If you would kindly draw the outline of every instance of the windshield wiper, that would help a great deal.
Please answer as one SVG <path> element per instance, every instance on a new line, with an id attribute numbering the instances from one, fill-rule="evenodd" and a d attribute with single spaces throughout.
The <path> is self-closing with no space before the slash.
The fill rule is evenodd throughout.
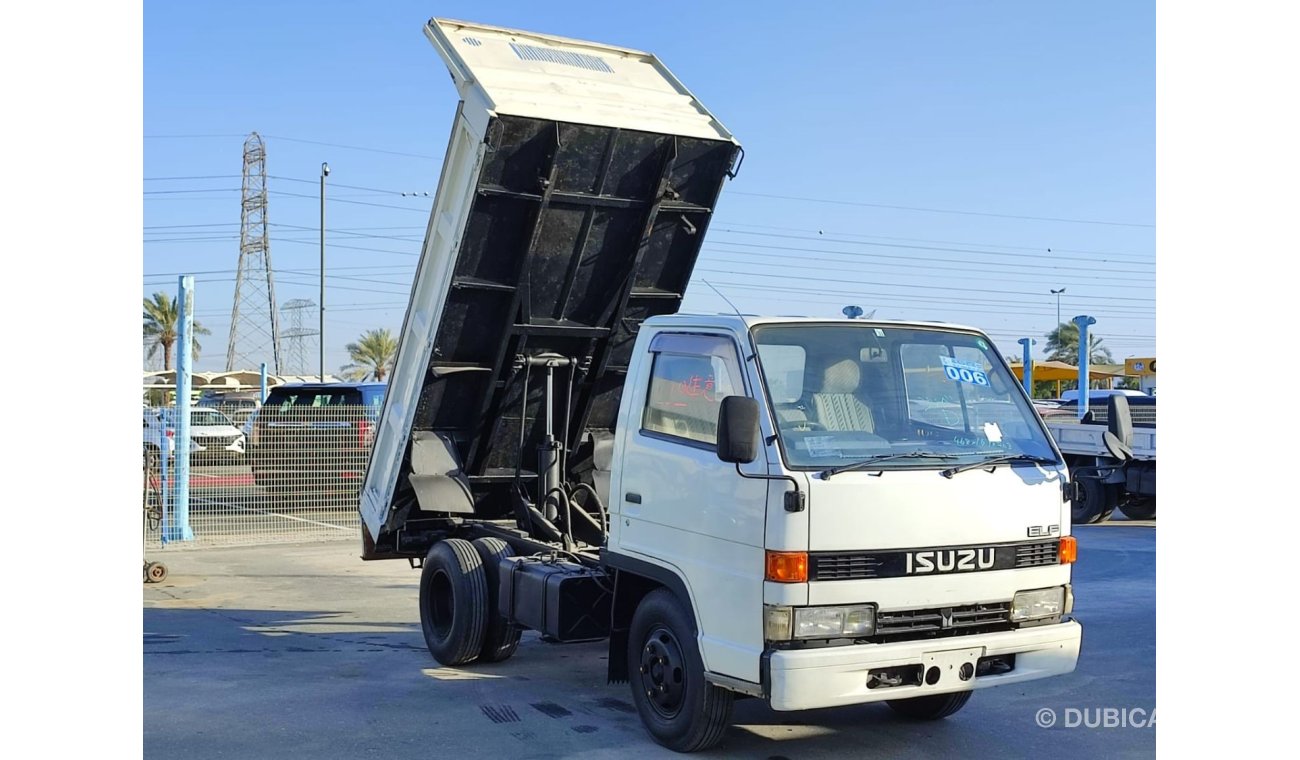
<path id="1" fill-rule="evenodd" d="M 959 473 L 975 469 L 987 468 L 991 472 L 1000 464 L 1028 463 L 1043 464 L 1058 464 L 1056 459 L 1024 454 L 1015 454 L 994 457 L 979 461 L 943 470 L 939 473 L 946 478 L 950 478 Z"/>
<path id="2" fill-rule="evenodd" d="M 944 454 L 932 452 L 917 451 L 907 453 L 878 455 L 850 464 L 827 469 L 821 473 L 822 479 L 828 479 L 833 475 L 841 472 L 854 470 L 893 460 L 906 459 L 953 459 L 958 457 L 953 454 Z"/>

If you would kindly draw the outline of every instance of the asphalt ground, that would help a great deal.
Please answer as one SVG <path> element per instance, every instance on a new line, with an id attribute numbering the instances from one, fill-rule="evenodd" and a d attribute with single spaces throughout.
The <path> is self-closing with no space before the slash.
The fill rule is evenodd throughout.
<path id="1" fill-rule="evenodd" d="M 148 758 L 444 758 L 457 757 L 570 758 L 669 757 L 673 754 L 652 743 L 640 725 L 626 684 L 605 684 L 605 644 L 551 645 L 528 632 L 513 659 L 491 666 L 440 667 L 425 650 L 416 607 L 418 573 L 402 561 L 362 562 L 355 542 L 331 542 L 166 553 L 168 580 L 143 586 L 144 756 Z M 904 722 L 881 704 L 791 713 L 776 713 L 754 698 L 736 702 L 732 725 L 720 746 L 702 757 L 790 758 L 853 757 L 1151 757 L 1155 746 L 1155 534 L 1154 528 L 1116 522 L 1075 528 L 1081 551 L 1074 575 L 1077 617 L 1085 628 L 1079 669 L 1068 676 L 979 691 L 962 711 L 942 722 Z"/>

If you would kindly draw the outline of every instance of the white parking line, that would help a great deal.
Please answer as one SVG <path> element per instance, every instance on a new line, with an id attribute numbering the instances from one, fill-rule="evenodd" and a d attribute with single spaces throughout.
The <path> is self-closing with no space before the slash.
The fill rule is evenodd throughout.
<path id="1" fill-rule="evenodd" d="M 243 510 L 300 522 L 322 527 L 345 531 L 350 531 L 354 528 L 309 519 L 268 510 L 206 499 L 198 498 L 192 498 L 193 502 L 215 506 Z"/>

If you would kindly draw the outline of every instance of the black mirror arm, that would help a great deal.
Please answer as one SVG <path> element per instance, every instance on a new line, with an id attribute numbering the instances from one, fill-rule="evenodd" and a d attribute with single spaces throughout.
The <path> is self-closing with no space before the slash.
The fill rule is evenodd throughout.
<path id="1" fill-rule="evenodd" d="M 784 480 L 794 485 L 794 491 L 786 491 L 784 495 L 784 507 L 787 512 L 803 512 L 806 508 L 806 496 L 800 489 L 798 481 L 787 475 L 752 475 L 744 473 L 740 468 L 739 462 L 735 466 L 737 474 L 746 479 L 769 480 Z"/>

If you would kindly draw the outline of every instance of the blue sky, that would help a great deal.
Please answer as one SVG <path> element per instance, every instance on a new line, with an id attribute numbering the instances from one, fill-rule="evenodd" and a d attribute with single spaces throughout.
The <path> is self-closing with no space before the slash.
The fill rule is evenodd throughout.
<path id="1" fill-rule="evenodd" d="M 1155 12 L 1152 3 L 739 3 L 679 4 L 653 11 L 641 4 L 601 2 L 284 3 L 144 3 L 143 295 L 176 288 L 176 274 L 195 273 L 198 318 L 211 330 L 195 369 L 223 369 L 238 251 L 239 179 L 243 138 L 256 130 L 267 140 L 272 254 L 278 299 L 318 298 L 317 181 L 321 161 L 329 161 L 326 370 L 348 362 L 343 345 L 371 327 L 399 329 L 457 97 L 444 66 L 420 30 L 431 14 L 640 48 L 657 54 L 737 137 L 747 152 L 740 176 L 725 188 L 684 307 L 693 310 L 730 310 L 700 279 L 708 279 L 744 312 L 833 316 L 852 303 L 880 316 L 970 323 L 988 331 L 1007 355 L 1019 355 L 1018 337 L 1041 337 L 1055 323 L 1056 301 L 1048 289 L 1064 287 L 1062 318 L 1088 312 L 1116 358 L 1155 354 Z M 317 371 L 314 346 L 304 371 Z"/>

